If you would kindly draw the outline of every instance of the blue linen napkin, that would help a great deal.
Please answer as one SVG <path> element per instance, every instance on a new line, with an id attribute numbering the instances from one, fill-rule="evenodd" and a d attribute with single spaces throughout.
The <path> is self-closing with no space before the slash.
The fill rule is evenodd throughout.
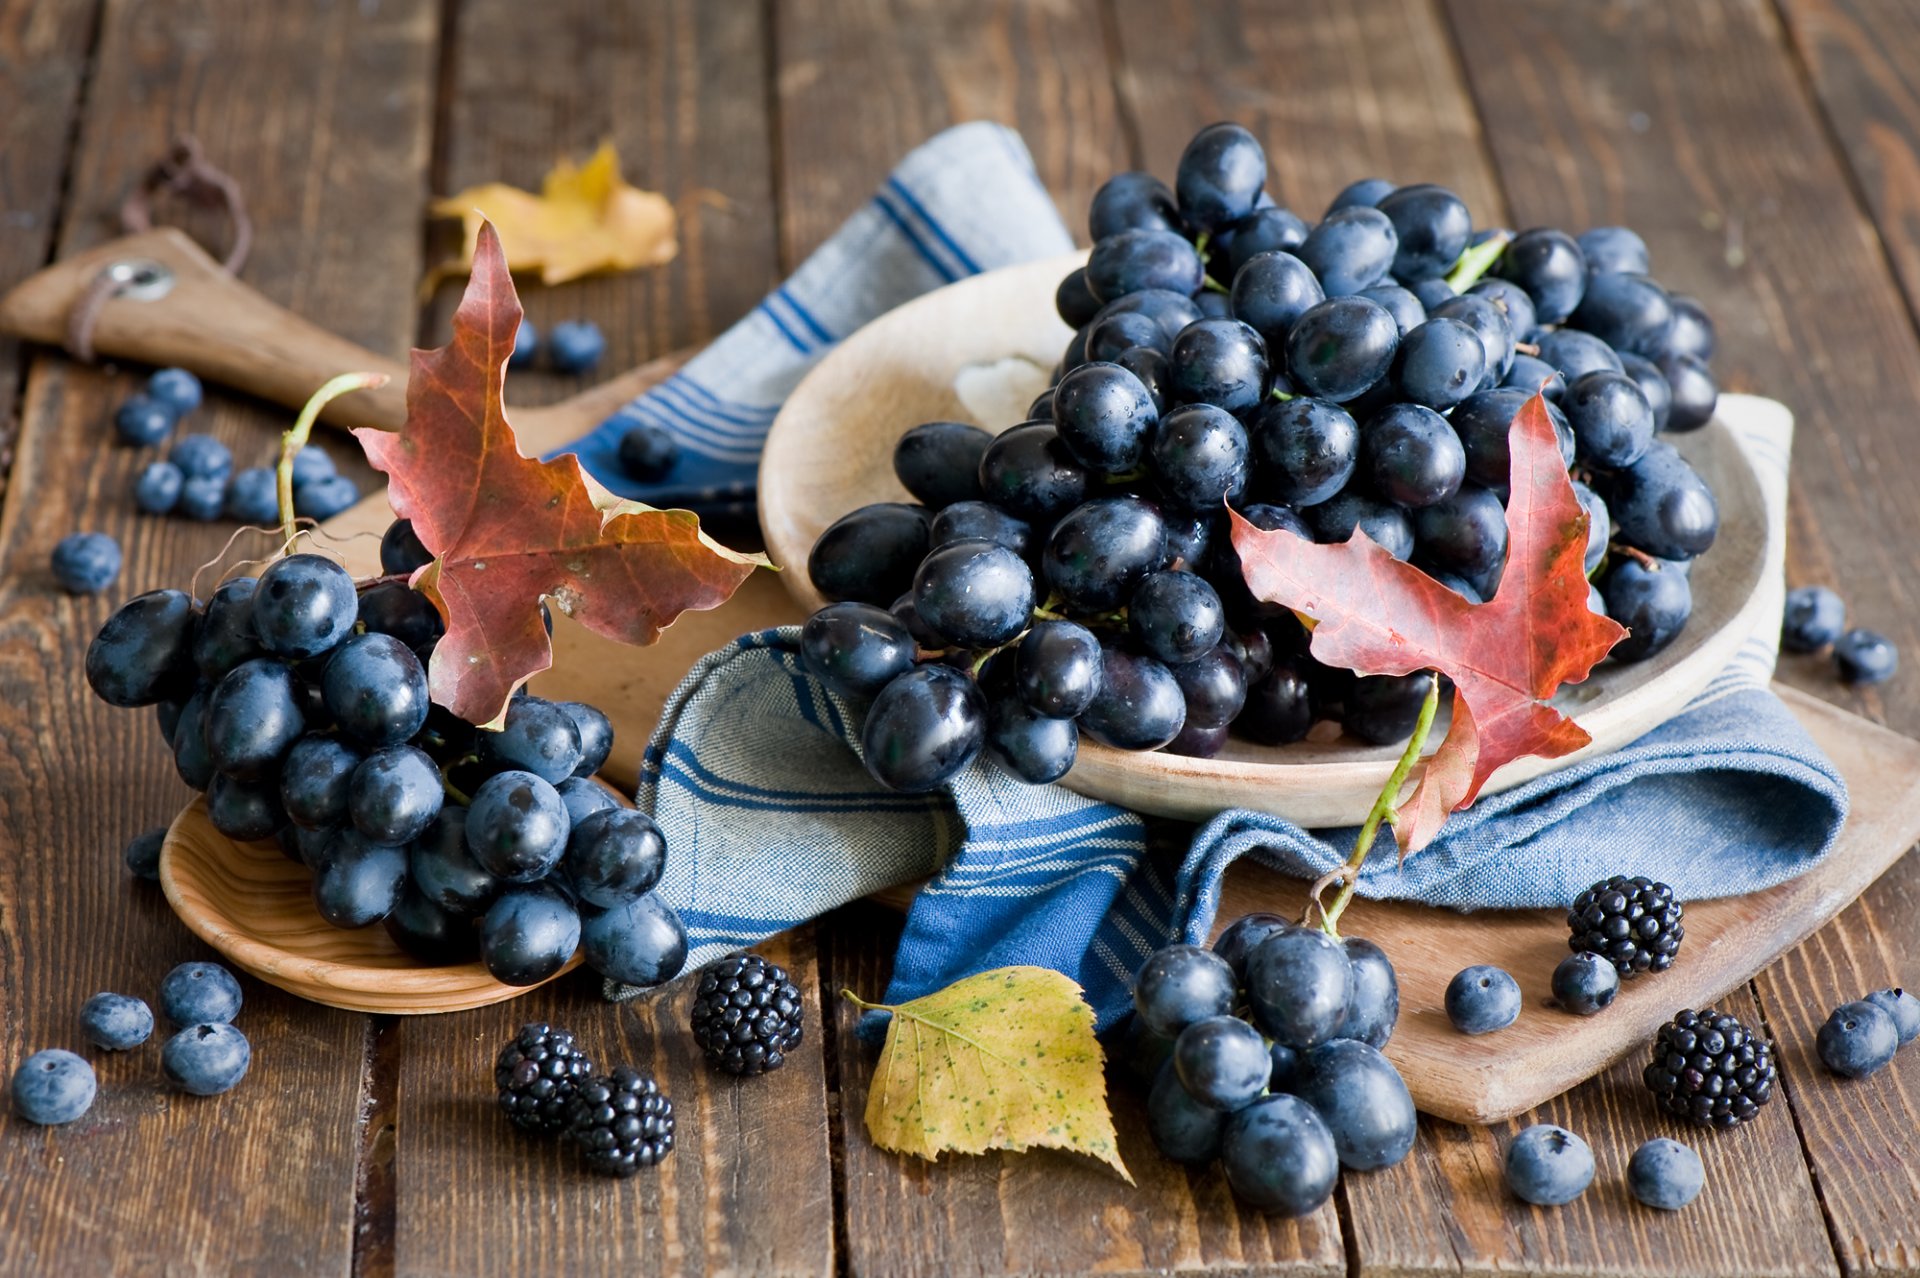
<path id="1" fill-rule="evenodd" d="M 1307 879 L 1346 859 L 1353 830 L 1310 832 L 1262 813 L 1225 812 L 1194 833 L 1053 787 L 1029 787 L 982 759 L 939 795 L 902 796 L 877 786 L 858 759 L 859 711 L 805 673 L 794 627 L 749 635 L 703 659 L 672 694 L 642 762 L 637 801 L 659 819 L 672 850 L 661 889 L 688 925 L 690 969 L 881 888 L 934 876 L 918 894 L 899 947 L 887 1002 L 912 999 L 976 972 L 1018 963 L 1054 967 L 1081 983 L 1103 1029 L 1125 1014 L 1132 973 L 1161 944 L 1208 935 L 1225 869 L 1243 855 Z M 1563 905 L 1589 883 L 1614 872 L 1655 874 L 1686 900 L 1756 891 L 1806 871 L 1829 851 L 1848 809 L 1844 784 L 1769 687 L 1783 595 L 1783 549 L 1776 538 L 1767 582 L 1768 612 L 1736 659 L 1678 716 L 1624 749 L 1481 799 L 1402 869 L 1386 848 L 1361 873 L 1359 895 L 1413 899 L 1460 909 Z M 629 496 L 713 508 L 752 499 L 752 462 L 773 410 L 829 345 L 881 311 L 960 274 L 1064 251 L 1070 244 L 1016 134 L 992 124 L 949 129 L 911 154 L 877 197 L 757 311 L 671 381 L 631 403 L 579 447 L 591 470 Z M 1721 412 L 1753 459 L 1777 528 L 1783 525 L 1791 416 L 1771 401 L 1724 395 Z M 664 487 L 634 487 L 610 463 L 619 433 L 633 420 L 660 420 L 701 460 Z M 745 421 L 726 448 L 710 447 L 722 419 L 692 406 L 722 399 Z"/>
<path id="2" fill-rule="evenodd" d="M 975 122 L 946 129 L 908 154 L 869 200 L 771 295 L 668 379 L 629 402 L 586 437 L 555 452 L 576 452 L 593 477 L 618 494 L 659 507 L 680 506 L 709 516 L 751 514 L 760 449 L 777 410 L 808 370 L 842 339 L 873 318 L 929 290 L 982 271 L 1068 252 L 1074 247 L 1018 133 L 996 123 Z M 618 442 L 629 428 L 644 421 L 663 426 L 680 445 L 679 461 L 664 480 L 649 484 L 632 481 L 617 464 Z"/>

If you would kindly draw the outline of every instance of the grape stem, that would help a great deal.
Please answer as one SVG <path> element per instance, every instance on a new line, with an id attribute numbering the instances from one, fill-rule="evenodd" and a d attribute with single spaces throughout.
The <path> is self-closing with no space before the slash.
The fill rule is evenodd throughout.
<path id="1" fill-rule="evenodd" d="M 1429 686 L 1411 738 L 1359 831 L 1352 852 L 1346 862 L 1318 880 L 1312 887 L 1303 925 L 1311 926 L 1313 911 L 1319 910 L 1322 930 L 1338 940 L 1338 921 L 1355 892 L 1359 870 L 1370 853 L 1382 820 L 1388 818 L 1413 765 L 1420 757 L 1437 712 L 1439 697 L 1439 678 L 1429 674 Z M 1341 888 L 1330 905 L 1321 903 L 1322 892 L 1337 882 Z"/>
<path id="2" fill-rule="evenodd" d="M 291 551 L 297 536 L 296 519 L 293 498 L 293 464 L 295 456 L 308 442 L 313 426 L 326 405 L 339 396 L 356 390 L 377 388 L 386 384 L 388 377 L 381 373 L 360 372 L 339 375 L 324 383 L 304 405 L 292 428 L 284 433 L 277 469 L 277 500 L 285 551 Z"/>
<path id="3" fill-rule="evenodd" d="M 1500 257 L 1513 236 L 1503 231 L 1464 251 L 1445 281 L 1456 293 L 1463 293 L 1486 274 Z"/>

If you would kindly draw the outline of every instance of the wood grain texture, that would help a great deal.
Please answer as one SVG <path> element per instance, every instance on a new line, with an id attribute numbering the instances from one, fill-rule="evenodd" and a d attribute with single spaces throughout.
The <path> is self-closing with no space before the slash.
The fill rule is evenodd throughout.
<path id="1" fill-rule="evenodd" d="M 934 1163 L 880 1150 L 869 1140 L 862 1121 L 878 1048 L 857 1036 L 860 1012 L 836 996 L 830 1011 L 835 1028 L 847 1269 L 856 1278 L 962 1275 L 1150 1274 L 1163 1272 L 1333 1274 L 1346 1272 L 1339 1225 L 1331 1203 L 1300 1222 L 1269 1218 L 1237 1205 L 1218 1167 L 1191 1172 L 1158 1156 L 1146 1134 L 1144 1099 L 1111 1068 L 1109 1090 L 1122 1157 L 1139 1184 L 1132 1188 L 1095 1161 L 1056 1151 L 943 1157 Z M 846 989 L 873 1000 L 886 989 L 899 921 L 863 904 L 831 917 L 832 945 L 823 980 L 828 992 Z"/>
<path id="2" fill-rule="evenodd" d="M 1920 642 L 1920 567 L 1884 530 L 1920 523 L 1920 478 L 1910 463 L 1912 404 L 1920 400 L 1920 360 L 1906 301 L 1890 275 L 1867 210 L 1853 200 L 1847 174 L 1820 124 L 1776 13 L 1756 0 L 1684 6 L 1596 6 L 1556 1 L 1523 8 L 1482 0 L 1447 0 L 1491 148 L 1519 220 L 1582 227 L 1594 222 L 1631 221 L 1649 240 L 1656 272 L 1669 285 L 1703 299 L 1719 321 L 1720 353 L 1714 363 L 1724 387 L 1754 390 L 1786 400 L 1798 416 L 1790 538 L 1789 584 L 1822 581 L 1842 587 L 1856 623 L 1878 628 L 1910 651 Z M 1783 970 L 1796 975 L 1759 983 L 1763 1009 L 1781 1037 L 1791 1090 L 1802 1105 L 1801 1135 L 1842 1262 L 1861 1269 L 1920 1272 L 1910 1221 L 1920 1209 L 1920 1188 L 1905 1169 L 1877 1171 L 1857 1152 L 1911 1139 L 1920 1107 L 1862 1104 L 1850 1129 L 1816 1127 L 1840 1121 L 1836 1107 L 1822 1105 L 1816 1077 L 1794 1092 L 1803 1028 L 1818 1025 L 1838 993 L 1869 984 L 1844 965 L 1869 940 L 1852 920 L 1897 919 L 1895 934 L 1909 934 L 1920 862 L 1911 856 Z M 1825 658 L 1787 658 L 1780 678 L 1910 733 L 1920 728 L 1920 682 L 1899 680 L 1875 689 L 1845 689 Z M 1889 60 L 1911 69 L 1897 27 L 1881 27 Z"/>
<path id="3" fill-rule="evenodd" d="M 104 988 L 152 998 L 171 964 L 209 954 L 176 922 L 156 888 L 129 882 L 118 852 L 136 832 L 165 821 L 184 799 L 148 712 L 114 711 L 91 698 L 79 671 L 85 644 L 118 600 L 160 584 L 183 584 L 229 530 L 134 516 L 126 492 L 141 455 L 111 444 L 107 417 L 133 381 L 37 356 L 28 382 L 20 453 L 0 524 L 0 752 L 0 987 L 7 991 L 1 1038 L 7 1063 L 40 1046 L 80 1046 L 75 1017 L 84 998 Z M 429 126 L 426 84 L 436 25 L 433 5 L 401 0 L 377 8 L 115 2 L 108 4 L 59 247 L 67 253 L 103 239 L 122 194 L 178 130 L 197 131 L 212 158 L 247 186 L 260 227 L 249 278 L 266 293 L 359 340 L 397 346 L 414 323 L 411 298 L 386 286 L 417 271 L 417 177 Z M 255 1046 L 251 1077 L 231 1095 L 201 1101 L 167 1090 L 157 1069 L 158 1044 L 97 1060 L 102 1094 L 80 1123 L 48 1132 L 9 1118 L 0 1129 L 0 1271 L 342 1273 L 350 1261 L 366 1020 L 310 1006 L 243 977 L 247 1003 L 238 1022 Z M 127 552 L 123 578 L 106 598 L 71 599 L 55 594 L 44 564 L 55 539 L 78 526 L 113 533 Z M 270 414 L 216 396 L 193 423 L 253 449 L 240 464 L 256 464 L 270 447 Z"/>
<path id="4" fill-rule="evenodd" d="M 1070 230 L 1084 238 L 1088 203 L 1101 181 L 1131 164 L 1122 121 L 1116 110 L 1098 0 L 991 0 L 973 5 L 937 0 L 783 0 L 775 6 L 775 81 L 779 118 L 779 217 L 784 264 L 793 268 L 863 203 L 902 155 L 945 127 L 977 119 L 995 120 L 1019 129 Z"/>
<path id="5" fill-rule="evenodd" d="M 695 981 L 684 979 L 627 1004 L 601 1002 L 596 978 L 582 972 L 505 1007 L 400 1022 L 394 1031 L 400 1056 L 395 1266 L 399 1275 L 539 1274 L 762 1274 L 825 1277 L 833 1273 L 833 1201 L 817 972 L 810 929 L 800 929 L 756 948 L 792 973 L 808 1012 L 803 1041 L 783 1069 L 756 1079 L 734 1079 L 708 1067 L 688 1028 Z M 626 1181 L 589 1175 L 565 1142 L 537 1140 L 514 1131 L 497 1108 L 492 1070 L 496 1053 L 524 1022 L 566 1025 L 602 1071 L 623 1063 L 652 1073 L 676 1107 L 675 1151 L 663 1163 Z"/>

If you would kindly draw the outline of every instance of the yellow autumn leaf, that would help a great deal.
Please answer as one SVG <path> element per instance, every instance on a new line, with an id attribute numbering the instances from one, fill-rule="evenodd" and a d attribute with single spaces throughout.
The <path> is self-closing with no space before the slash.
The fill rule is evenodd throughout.
<path id="1" fill-rule="evenodd" d="M 895 1006 L 867 1004 L 846 990 L 845 997 L 862 1008 L 893 1013 L 864 1114 L 869 1135 L 878 1147 L 934 1160 L 943 1150 L 978 1154 L 994 1148 L 1020 1151 L 1039 1146 L 1078 1151 L 1107 1163 L 1131 1185 L 1134 1181 L 1121 1160 L 1106 1099 L 1102 1049 L 1094 1035 L 1094 1017 L 1076 982 L 1050 969 L 1019 965 L 967 977 L 933 994 Z"/>
<path id="2" fill-rule="evenodd" d="M 605 143 L 581 166 L 562 159 L 545 177 L 540 195 L 497 182 L 472 187 L 432 204 L 434 215 L 462 218 L 464 229 L 464 259 L 457 269 L 470 267 L 481 223 L 490 220 L 498 232 L 510 269 L 516 273 L 537 271 L 543 283 L 551 285 L 600 271 L 617 271 L 665 263 L 676 255 L 676 217 L 672 204 L 660 194 L 634 188 L 622 179 L 614 145 Z M 450 264 L 435 275 L 456 268 Z"/>

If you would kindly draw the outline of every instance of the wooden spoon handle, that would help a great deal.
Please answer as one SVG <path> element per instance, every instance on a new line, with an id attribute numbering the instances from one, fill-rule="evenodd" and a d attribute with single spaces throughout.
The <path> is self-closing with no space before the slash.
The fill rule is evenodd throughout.
<path id="1" fill-rule="evenodd" d="M 228 274 L 187 236 L 169 227 L 118 239 L 51 265 L 0 297 L 0 331 L 52 346 L 63 344 L 71 310 L 102 270 L 120 264 L 152 263 L 171 276 L 171 286 L 151 297 L 123 293 L 104 303 L 93 331 L 94 348 L 102 354 L 158 366 L 181 366 L 204 378 L 295 408 L 331 377 L 351 370 L 388 373 L 386 386 L 333 400 L 322 419 L 344 428 L 398 429 L 405 417 L 406 368 L 298 317 Z"/>

